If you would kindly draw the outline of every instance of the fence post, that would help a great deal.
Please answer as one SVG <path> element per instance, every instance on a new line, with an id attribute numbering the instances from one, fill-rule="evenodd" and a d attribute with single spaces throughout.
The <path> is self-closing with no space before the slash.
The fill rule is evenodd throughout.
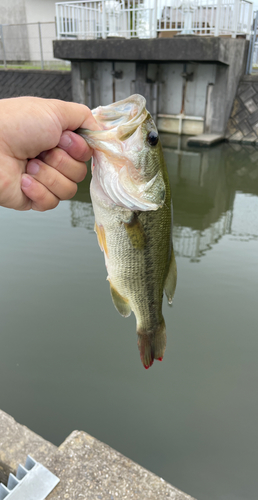
<path id="1" fill-rule="evenodd" d="M 57 39 L 60 39 L 60 23 L 59 10 L 59 6 L 56 2 L 55 6 L 56 14 L 56 33 Z"/>
<path id="2" fill-rule="evenodd" d="M 102 38 L 105 39 L 106 37 L 106 17 L 105 4 L 105 0 L 102 0 Z"/>
<path id="3" fill-rule="evenodd" d="M 39 39 L 40 48 L 41 64 L 41 68 L 43 71 L 44 67 L 43 50 L 42 43 L 41 28 L 41 24 L 42 23 L 38 22 Z"/>
<path id="4" fill-rule="evenodd" d="M 4 66 L 5 70 L 7 66 L 6 60 L 6 56 L 4 40 L 3 33 L 3 27 L 1 23 L 0 25 L 0 38 L 2 46 L 3 54 L 3 58 Z"/>
<path id="5" fill-rule="evenodd" d="M 251 31 L 252 27 L 251 20 L 252 22 L 253 8 L 253 4 L 247 4 L 249 5 L 248 20 L 247 22 L 248 30 L 246 38 L 248 40 L 250 40 Z"/>
<path id="6" fill-rule="evenodd" d="M 215 31 L 214 35 L 217 36 L 219 36 L 220 18 L 221 6 L 221 0 L 218 0 L 217 3 L 216 21 Z"/>
<path id="7" fill-rule="evenodd" d="M 150 30 L 152 33 L 153 38 L 156 38 L 157 36 L 157 0 L 154 0 L 154 4 L 153 19 L 153 25 L 152 30 Z"/>
<path id="8" fill-rule="evenodd" d="M 232 38 L 236 38 L 237 33 L 238 29 L 239 11 L 239 0 L 235 0 L 234 3 L 234 26 L 233 31 Z"/>

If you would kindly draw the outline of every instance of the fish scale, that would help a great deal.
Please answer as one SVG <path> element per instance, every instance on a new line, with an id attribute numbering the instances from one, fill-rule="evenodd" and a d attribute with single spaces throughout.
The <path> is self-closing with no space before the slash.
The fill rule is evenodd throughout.
<path id="1" fill-rule="evenodd" d="M 93 111 L 95 118 L 102 130 L 92 132 L 80 128 L 78 132 L 94 150 L 93 157 L 94 166 L 90 190 L 95 217 L 95 227 L 100 247 L 104 254 L 112 300 L 119 313 L 126 317 L 133 311 L 136 318 L 138 339 L 141 360 L 145 368 L 149 368 L 155 359 L 163 360 L 166 344 L 166 329 L 162 311 L 163 289 L 171 305 L 176 286 L 177 274 L 172 242 L 171 217 L 171 196 L 167 171 L 156 127 L 145 106 L 146 102 L 142 96 L 135 95 L 106 107 L 100 107 Z M 124 117 L 117 122 L 116 117 Z"/>

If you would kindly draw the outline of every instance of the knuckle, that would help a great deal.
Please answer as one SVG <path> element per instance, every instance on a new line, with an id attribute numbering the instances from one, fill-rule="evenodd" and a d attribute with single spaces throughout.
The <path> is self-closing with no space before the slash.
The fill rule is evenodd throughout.
<path id="1" fill-rule="evenodd" d="M 54 171 L 50 171 L 48 176 L 47 177 L 46 181 L 46 185 L 50 191 L 54 191 L 56 186 L 57 182 L 56 176 Z"/>
<path id="2" fill-rule="evenodd" d="M 60 171 L 62 170 L 65 165 L 66 161 L 66 153 L 60 149 L 56 149 L 55 151 L 56 155 L 54 164 L 54 168 L 55 168 Z"/>
<path id="3" fill-rule="evenodd" d="M 45 160 L 48 165 L 56 169 L 57 170 L 62 170 L 63 166 L 64 168 L 66 154 L 64 151 L 58 148 L 56 148 L 51 151 L 49 151 L 47 155 Z"/>
<path id="4" fill-rule="evenodd" d="M 80 166 L 77 176 L 77 182 L 79 182 L 83 181 L 87 173 L 87 168 L 86 163 L 81 163 Z"/>
<path id="5" fill-rule="evenodd" d="M 40 212 L 44 212 L 48 210 L 54 209 L 59 203 L 60 199 L 59 201 L 58 199 L 53 197 L 54 198 L 49 199 L 39 200 L 32 206 L 33 209 Z"/>
<path id="6" fill-rule="evenodd" d="M 65 191 L 65 193 L 63 197 L 60 199 L 67 200 L 73 198 L 73 197 L 76 193 L 78 189 L 78 187 L 76 183 L 72 182 L 70 182 Z"/>
<path id="7" fill-rule="evenodd" d="M 73 186 L 71 196 L 72 197 L 77 193 L 78 187 L 76 183 L 73 183 Z"/>

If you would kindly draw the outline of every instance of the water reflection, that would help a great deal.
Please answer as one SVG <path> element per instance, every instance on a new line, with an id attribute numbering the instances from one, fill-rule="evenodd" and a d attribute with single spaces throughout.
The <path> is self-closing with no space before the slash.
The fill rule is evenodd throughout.
<path id="1" fill-rule="evenodd" d="M 94 216 L 93 209 L 91 203 L 82 201 L 73 200 L 72 202 L 71 200 L 71 225 L 74 227 L 84 227 L 90 231 L 93 231 L 94 225 Z"/>
<path id="2" fill-rule="evenodd" d="M 90 197 L 90 182 L 91 178 L 90 171 L 90 162 L 88 162 L 87 167 L 88 173 L 84 181 L 78 185 L 78 190 L 76 194 L 73 199 L 70 203 L 71 217 L 71 225 L 74 227 L 85 227 L 88 231 L 93 231 L 95 219 Z"/>
<path id="3" fill-rule="evenodd" d="M 172 193 L 174 209 L 174 230 L 173 237 L 176 256 L 186 257 L 193 262 L 198 262 L 202 256 L 216 244 L 225 234 L 230 234 L 236 238 L 258 239 L 258 224 L 254 214 L 257 213 L 258 205 L 258 150 L 253 147 L 223 143 L 213 148 L 203 149 L 189 149 L 186 145 L 186 138 L 181 139 L 170 134 L 162 134 L 162 139 L 165 159 L 167 164 Z M 77 227 L 84 227 L 93 232 L 94 218 L 89 193 L 90 175 L 88 175 L 84 182 L 80 184 L 77 194 L 70 203 L 71 215 L 71 225 Z"/>
<path id="4" fill-rule="evenodd" d="M 223 163 L 223 152 L 221 148 L 211 149 L 189 150 L 178 147 L 174 149 L 164 147 L 164 151 L 169 173 L 174 207 L 174 242 L 176 255 L 187 257 L 192 261 L 196 261 L 224 235 L 230 232 L 234 198 L 234 190 L 230 188 Z"/>

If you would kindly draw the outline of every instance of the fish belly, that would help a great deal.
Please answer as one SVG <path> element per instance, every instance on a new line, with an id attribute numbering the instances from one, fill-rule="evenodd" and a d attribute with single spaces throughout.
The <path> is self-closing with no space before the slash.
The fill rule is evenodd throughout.
<path id="1" fill-rule="evenodd" d="M 153 362 L 153 358 L 162 359 L 166 344 L 165 324 L 162 314 L 162 302 L 164 286 L 169 266 L 171 250 L 171 241 L 170 226 L 171 214 L 170 207 L 165 206 L 156 211 L 134 213 L 128 210 L 116 206 L 110 207 L 91 189 L 91 193 L 96 223 L 96 230 L 101 248 L 104 252 L 112 298 L 115 306 L 122 315 L 129 316 L 131 309 L 136 316 L 138 339 L 138 344 L 143 364 L 147 369 Z"/>

